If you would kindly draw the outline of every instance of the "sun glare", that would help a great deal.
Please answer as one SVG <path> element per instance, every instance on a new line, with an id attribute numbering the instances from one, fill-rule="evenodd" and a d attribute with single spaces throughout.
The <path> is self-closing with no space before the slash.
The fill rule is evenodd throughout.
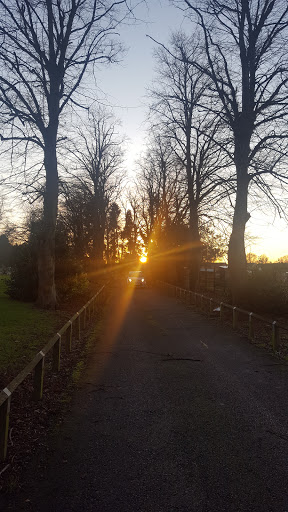
<path id="1" fill-rule="evenodd" d="M 147 256 L 143 255 L 140 257 L 140 262 L 142 263 L 146 263 L 147 261 Z"/>

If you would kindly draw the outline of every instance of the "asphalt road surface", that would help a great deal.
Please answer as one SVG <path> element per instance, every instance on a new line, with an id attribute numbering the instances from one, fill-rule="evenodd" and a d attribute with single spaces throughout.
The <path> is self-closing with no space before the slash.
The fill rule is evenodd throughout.
<path id="1" fill-rule="evenodd" d="M 138 289 L 133 293 L 124 288 L 116 288 L 107 306 L 105 329 L 100 340 L 95 343 L 89 365 L 74 399 L 72 409 L 61 428 L 54 447 L 46 461 L 46 468 L 42 476 L 28 477 L 18 510 L 86 512 L 172 512 L 176 511 L 203 512 L 267 512 L 288 512 L 288 396 L 287 392 L 288 366 L 229 330 L 222 329 L 215 320 L 208 320 L 175 300 L 150 289 Z"/>

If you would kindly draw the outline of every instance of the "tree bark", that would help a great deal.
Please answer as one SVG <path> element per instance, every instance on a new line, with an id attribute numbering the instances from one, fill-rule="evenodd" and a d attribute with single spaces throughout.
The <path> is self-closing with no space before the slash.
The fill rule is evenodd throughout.
<path id="1" fill-rule="evenodd" d="M 193 184 L 192 179 L 192 170 L 191 159 L 190 146 L 187 150 L 187 166 L 186 166 L 188 186 L 189 212 L 189 259 L 190 275 L 189 282 L 189 286 L 191 290 L 195 290 L 196 288 L 199 275 L 201 259 L 201 246 L 199 228 L 199 223 L 198 206 L 194 196 Z"/>
<path id="2" fill-rule="evenodd" d="M 39 238 L 38 259 L 38 297 L 37 302 L 39 306 L 48 309 L 52 309 L 56 307 L 55 268 L 55 235 L 58 204 L 58 175 L 57 166 L 56 143 L 56 136 L 57 130 L 47 130 L 47 134 L 45 138 L 44 163 L 46 174 L 46 186 L 44 196 L 44 207 L 42 227 Z"/>
<path id="3" fill-rule="evenodd" d="M 247 129 L 248 123 L 243 121 L 243 130 L 241 135 L 236 133 L 235 140 L 235 148 L 234 159 L 236 168 L 237 180 L 236 197 L 231 236 L 230 237 L 228 251 L 228 262 L 233 303 L 241 303 L 245 298 L 247 279 L 246 263 L 245 244 L 245 230 L 246 224 L 250 217 L 250 215 L 247 210 L 248 200 L 248 195 L 249 177 L 248 173 L 250 145 L 250 137 Z"/>
<path id="4" fill-rule="evenodd" d="M 245 228 L 246 224 L 249 219 L 249 215 L 247 211 L 248 180 L 242 177 L 238 179 L 237 190 L 237 194 L 234 213 L 232 230 L 229 242 L 228 255 L 228 261 L 232 294 L 233 303 L 242 302 L 245 296 L 245 291 L 247 280 L 246 265 L 245 242 Z"/>
<path id="5" fill-rule="evenodd" d="M 95 258 L 95 262 L 99 265 L 101 266 L 103 263 L 104 244 L 104 240 L 105 232 L 104 228 L 100 226 L 101 227 L 95 227 L 93 231 L 93 257 Z"/>
<path id="6" fill-rule="evenodd" d="M 199 230 L 199 220 L 198 215 L 197 206 L 194 201 L 190 206 L 190 218 L 189 235 L 191 247 L 190 248 L 190 289 L 195 290 L 197 286 L 199 275 L 201 260 L 201 244 Z"/>

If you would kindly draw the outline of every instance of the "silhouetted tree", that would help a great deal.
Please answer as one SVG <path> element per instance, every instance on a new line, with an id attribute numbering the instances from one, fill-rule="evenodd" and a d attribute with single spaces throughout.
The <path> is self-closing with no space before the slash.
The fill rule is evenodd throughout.
<path id="1" fill-rule="evenodd" d="M 220 191 L 215 191 L 223 181 L 220 172 L 226 164 L 220 142 L 223 133 L 219 129 L 221 120 L 207 112 L 207 105 L 210 101 L 207 94 L 208 82 L 206 74 L 193 65 L 193 61 L 202 59 L 202 50 L 196 37 L 187 37 L 183 32 L 177 32 L 173 34 L 168 49 L 162 46 L 156 51 L 157 69 L 157 84 L 151 91 L 154 100 L 151 109 L 158 127 L 169 140 L 172 147 L 185 172 L 189 216 L 190 250 L 190 284 L 193 289 L 197 280 L 201 257 L 200 221 L 204 214 L 211 216 L 212 206 L 220 199 Z"/>
<path id="2" fill-rule="evenodd" d="M 113 202 L 110 206 L 108 213 L 106 227 L 106 257 L 107 261 L 111 263 L 115 263 L 119 258 L 119 216 L 121 211 L 117 203 Z"/>
<path id="3" fill-rule="evenodd" d="M 133 219 L 132 212 L 129 208 L 126 213 L 125 218 L 125 224 L 123 229 L 121 235 L 124 240 L 127 240 L 127 247 L 128 253 L 134 256 L 136 252 L 137 236 L 137 227 Z"/>
<path id="4" fill-rule="evenodd" d="M 227 253 L 227 242 L 224 236 L 215 229 L 213 225 L 204 225 L 200 227 L 201 232 L 202 250 L 202 262 L 209 263 L 214 262 L 223 258 Z"/>
<path id="5" fill-rule="evenodd" d="M 246 263 L 244 237 L 246 224 L 250 217 L 248 210 L 248 189 L 255 183 L 276 203 L 268 176 L 272 176 L 287 184 L 287 174 L 280 165 L 286 154 L 288 132 L 287 128 L 288 104 L 287 82 L 288 78 L 287 46 L 288 28 L 288 6 L 285 0 L 239 0 L 212 1 L 208 0 L 183 0 L 185 12 L 196 20 L 202 32 L 206 57 L 201 61 L 189 57 L 189 61 L 198 70 L 205 74 L 211 83 L 211 87 L 222 106 L 219 115 L 233 136 L 231 153 L 235 166 L 236 193 L 232 231 L 229 243 L 228 259 L 234 300 L 239 300 L 245 290 L 246 272 Z"/>
<path id="6" fill-rule="evenodd" d="M 83 95 L 77 93 L 89 66 L 104 62 L 112 62 L 117 58 L 120 48 L 114 39 L 115 29 L 127 14 L 131 12 L 126 0 L 108 0 L 104 2 L 96 0 L 45 0 L 37 2 L 33 0 L 0 0 L 0 61 L 1 65 L 0 86 L 0 105 L 2 125 L 1 140 L 11 141 L 16 146 L 23 141 L 28 155 L 32 144 L 44 154 L 45 185 L 42 191 L 44 200 L 43 219 L 39 239 L 38 273 L 39 277 L 38 301 L 41 306 L 54 308 L 56 303 L 56 295 L 54 275 L 55 267 L 55 232 L 58 202 L 57 144 L 61 141 L 59 127 L 65 111 L 69 105 L 83 104 Z"/>
<path id="7" fill-rule="evenodd" d="M 59 218 L 65 225 L 70 235 L 70 242 L 73 250 L 74 256 L 78 261 L 82 261 L 86 258 L 84 257 L 92 255 L 92 241 L 93 237 L 92 218 L 92 194 L 90 190 L 78 180 L 77 182 L 69 182 L 62 185 L 62 196 L 59 209 Z"/>
<path id="8" fill-rule="evenodd" d="M 3 267 L 5 268 L 10 266 L 11 264 L 12 246 L 9 241 L 8 237 L 4 234 L 3 234 L 1 235 L 0 236 L 0 268 Z"/>
<path id="9" fill-rule="evenodd" d="M 104 239 L 108 212 L 111 205 L 119 195 L 121 183 L 123 179 L 123 138 L 119 137 L 117 130 L 117 121 L 111 111 L 103 108 L 100 108 L 90 113 L 89 121 L 84 128 L 79 130 L 77 144 L 74 152 L 77 167 L 80 168 L 78 175 L 82 187 L 90 197 L 89 201 L 92 227 L 92 245 L 91 256 L 97 263 L 103 263 Z"/>
<path id="10" fill-rule="evenodd" d="M 176 223 L 179 224 L 187 217 L 187 203 L 185 189 L 183 185 L 182 167 L 176 159 L 174 152 L 166 138 L 162 138 L 157 133 L 152 135 L 149 141 L 146 153 L 139 162 L 139 169 L 136 187 L 138 202 L 137 220 L 140 234 L 147 248 L 153 238 L 153 247 L 155 248 L 161 237 L 161 232 L 168 233 L 169 227 Z"/>

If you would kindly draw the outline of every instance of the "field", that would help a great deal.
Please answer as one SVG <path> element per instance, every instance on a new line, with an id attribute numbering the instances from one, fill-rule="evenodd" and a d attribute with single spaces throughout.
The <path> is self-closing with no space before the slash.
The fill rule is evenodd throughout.
<path id="1" fill-rule="evenodd" d="M 46 311 L 38 309 L 32 304 L 12 300 L 5 293 L 7 276 L 0 276 L 0 383 L 1 387 L 7 385 L 9 380 L 18 373 L 45 344 L 57 331 L 66 321 L 63 312 L 53 311 Z"/>

